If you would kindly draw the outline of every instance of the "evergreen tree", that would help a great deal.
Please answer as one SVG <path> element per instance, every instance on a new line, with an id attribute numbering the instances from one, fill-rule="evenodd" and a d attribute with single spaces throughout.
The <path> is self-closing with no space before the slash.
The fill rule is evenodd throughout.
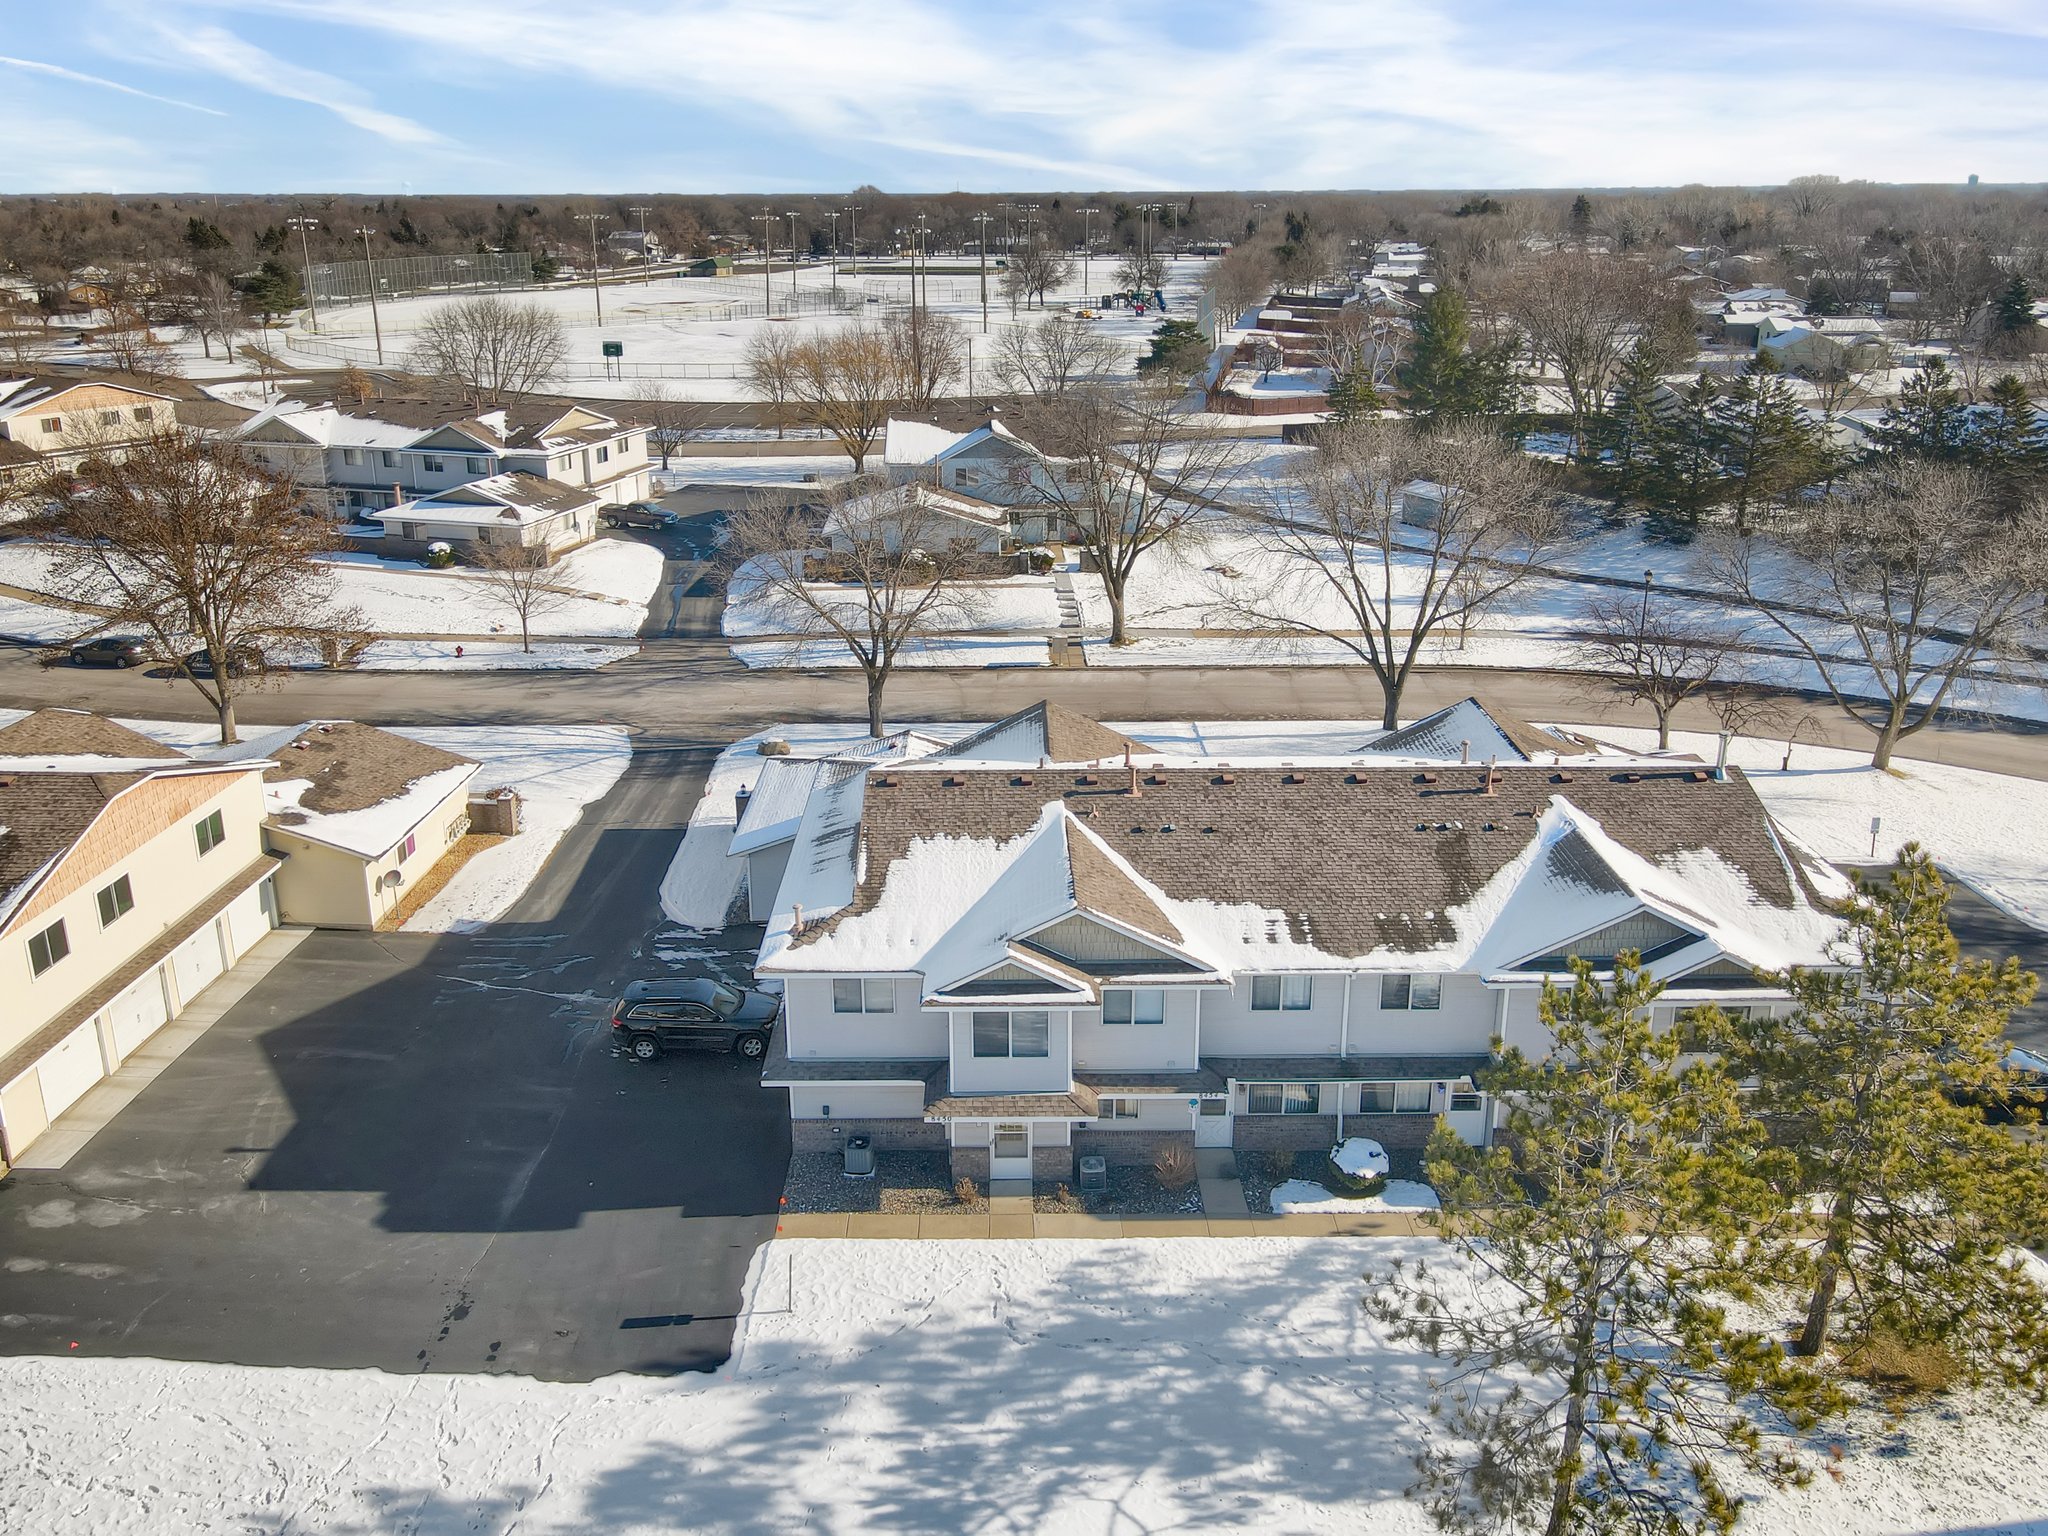
<path id="1" fill-rule="evenodd" d="M 2007 373 L 1992 385 L 1969 442 L 1970 456 L 1992 482 L 2002 504 L 2009 508 L 2016 506 L 2030 489 L 2048 480 L 2048 436 L 2044 436 L 2039 416 L 2022 379 Z"/>
<path id="2" fill-rule="evenodd" d="M 1715 410 L 1720 391 L 1719 381 L 1704 370 L 1692 383 L 1677 391 L 1675 400 L 1658 414 L 1658 428 L 1649 443 L 1648 460 L 1642 476 L 1642 499 L 1647 510 L 1646 527 L 1654 535 L 1679 543 L 1689 542 L 1697 532 L 1702 516 L 1721 498 L 1723 474 L 1715 452 L 1716 425 Z"/>
<path id="3" fill-rule="evenodd" d="M 1211 351 L 1210 337 L 1197 322 L 1185 320 L 1165 320 L 1151 338 L 1150 350 L 1137 360 L 1136 367 L 1141 373 L 1160 369 L 1172 376 L 1192 377 L 1200 372 Z"/>
<path id="4" fill-rule="evenodd" d="M 1484 417 L 1495 418 L 1503 431 L 1513 432 L 1524 391 L 1506 347 L 1474 347 L 1466 301 L 1446 285 L 1429 297 L 1415 319 L 1413 348 L 1398 377 L 1408 412 L 1424 424 Z"/>
<path id="5" fill-rule="evenodd" d="M 188 246 L 197 253 L 230 249 L 232 242 L 217 226 L 196 216 L 188 217 L 185 239 Z"/>
<path id="6" fill-rule="evenodd" d="M 1761 353 L 1753 365 L 1720 394 L 1711 407 L 1715 453 L 1725 473 L 1724 495 L 1733 507 L 1736 534 L 1748 534 L 1754 513 L 1783 505 L 1790 497 L 1821 480 L 1828 471 L 1828 458 L 1819 432 L 1807 418 L 1793 390 L 1769 359 Z"/>
<path id="7" fill-rule="evenodd" d="M 1582 454 L 1606 488 L 1618 509 L 1642 503 L 1652 483 L 1657 441 L 1664 428 L 1660 408 L 1663 386 L 1650 350 L 1640 345 L 1632 349 L 1606 402 L 1589 423 Z"/>
<path id="8" fill-rule="evenodd" d="M 1482 1081 L 1510 1109 L 1510 1132 L 1482 1150 L 1439 1127 L 1428 1148 L 1427 1172 L 1443 1203 L 1435 1220 L 1460 1263 L 1450 1274 L 1396 1265 L 1365 1298 L 1372 1315 L 1451 1363 L 1431 1405 L 1452 1433 L 1426 1439 L 1415 1489 L 1440 1527 L 1459 1530 L 1541 1529 L 1548 1536 L 1616 1530 L 1727 1532 L 1739 1513 L 1737 1498 L 1720 1480 L 1729 1464 L 1776 1486 L 1804 1479 L 1793 1447 L 1763 1426 L 1767 1413 L 1798 1433 L 1839 1407 L 1839 1397 L 1816 1372 L 1731 1322 L 1723 1302 L 1753 1295 L 1745 1264 L 1748 1236 L 1783 1211 L 1782 1197 L 1763 1177 L 1762 1130 L 1744 1114 L 1738 1082 L 1713 1059 L 1682 1065 L 1680 1032 L 1653 1030 L 1649 1010 L 1662 989 L 1631 953 L 1616 957 L 1611 984 L 1575 956 L 1568 985 L 1546 982 L 1539 1008 L 1556 1048 L 1539 1062 L 1510 1047 Z"/>
<path id="9" fill-rule="evenodd" d="M 290 267 L 273 258 L 265 260 L 257 271 L 241 281 L 238 286 L 251 303 L 261 312 L 266 326 L 275 315 L 287 313 L 301 301 L 301 286 L 298 276 Z"/>
<path id="10" fill-rule="evenodd" d="M 1341 426 L 1362 418 L 1378 416 L 1388 407 L 1366 368 L 1355 365 L 1336 377 L 1327 393 L 1331 423 Z"/>
<path id="11" fill-rule="evenodd" d="M 1968 431 L 1967 405 L 1945 361 L 1936 356 L 1907 380 L 1872 436 L 1879 451 L 1952 462 L 1963 457 Z"/>
<path id="12" fill-rule="evenodd" d="M 2048 1203 L 2048 1169 L 2043 1150 L 1987 1123 L 1975 1102 L 2011 1095 L 2004 1037 L 2011 1013 L 2031 999 L 2037 983 L 2013 958 L 1999 965 L 1963 958 L 1945 919 L 1947 888 L 1926 852 L 1909 843 L 1885 883 L 1860 885 L 1847 910 L 1846 973 L 1793 971 L 1769 979 L 1792 994 L 1791 1017 L 1723 1020 L 1708 1009 L 1700 1026 L 1737 1074 L 1756 1077 L 1755 1113 L 1797 1165 L 1792 1196 L 1815 1206 L 1824 1222 L 1818 1246 L 1795 1249 L 1777 1266 L 1810 1284 L 1798 1354 L 1816 1356 L 1837 1332 L 1850 1355 L 1889 1345 L 1941 1352 L 1966 1379 L 2048 1388 L 2048 1299 L 2011 1247 Z"/>
<path id="13" fill-rule="evenodd" d="M 2034 333 L 2038 320 L 2033 311 L 2034 294 L 2024 274 L 2014 273 L 1992 302 L 1991 317 L 1994 344 L 2001 350 L 2009 350 Z"/>
<path id="14" fill-rule="evenodd" d="M 1583 192 L 1574 197 L 1569 214 L 1570 226 L 1574 234 L 1582 238 L 1590 232 L 1592 223 L 1592 206 L 1589 199 Z"/>

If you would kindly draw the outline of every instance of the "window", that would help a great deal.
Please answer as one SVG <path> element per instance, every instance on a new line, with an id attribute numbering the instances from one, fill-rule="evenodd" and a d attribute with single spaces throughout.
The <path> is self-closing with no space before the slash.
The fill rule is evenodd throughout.
<path id="1" fill-rule="evenodd" d="M 29 938 L 28 947 L 33 975 L 40 976 L 68 954 L 69 948 L 64 922 L 59 920 Z"/>
<path id="2" fill-rule="evenodd" d="M 39 421 L 40 428 L 43 433 L 53 435 L 61 433 L 63 429 L 63 418 L 61 417 L 44 418 Z"/>
<path id="3" fill-rule="evenodd" d="M 954 470 L 954 485 L 961 487 L 971 487 L 979 484 L 979 473 L 977 469 L 961 465 Z"/>
<path id="4" fill-rule="evenodd" d="M 486 461 L 479 457 L 465 457 L 465 464 L 466 472 L 475 475 L 483 475 L 487 473 Z"/>
<path id="5" fill-rule="evenodd" d="M 835 1013 L 888 1013 L 894 1011 L 894 981 L 887 979 L 835 978 L 833 982 L 833 1007 Z"/>
<path id="6" fill-rule="evenodd" d="M 1255 1011 L 1302 1011 L 1310 1008 L 1313 994 L 1313 978 L 1308 976 L 1259 976 L 1253 978 L 1251 1008 Z"/>
<path id="7" fill-rule="evenodd" d="M 1360 1114 L 1390 1114 L 1394 1112 L 1395 1102 L 1395 1084 L 1391 1082 L 1368 1082 L 1360 1085 Z"/>
<path id="8" fill-rule="evenodd" d="M 409 540 L 416 540 L 418 536 L 416 523 L 404 522 L 400 524 L 402 538 Z"/>
<path id="9" fill-rule="evenodd" d="M 1137 1120 L 1140 1114 L 1140 1101 L 1133 1098 L 1104 1098 L 1099 1101 L 1097 1118 L 1103 1120 Z"/>
<path id="10" fill-rule="evenodd" d="M 391 451 L 382 451 L 380 457 L 382 466 L 386 468 L 396 468 L 396 455 Z"/>
<path id="11" fill-rule="evenodd" d="M 973 1056 L 980 1057 L 1044 1058 L 1049 1055 L 1050 1013 L 1044 1010 L 1012 1010 L 1008 1011 L 977 1011 L 972 1014 Z"/>
<path id="12" fill-rule="evenodd" d="M 97 893 L 97 901 L 100 920 L 103 928 L 107 927 L 131 910 L 134 904 L 129 876 L 123 875 Z"/>
<path id="13" fill-rule="evenodd" d="M 417 844 L 416 834 L 409 834 L 404 840 L 397 850 L 398 858 L 402 861 L 413 856 L 416 850 Z"/>
<path id="14" fill-rule="evenodd" d="M 146 405 L 133 407 L 132 415 L 134 420 L 139 423 L 147 423 L 153 420 L 153 407 Z"/>
<path id="15" fill-rule="evenodd" d="M 555 462 L 555 468 L 558 473 L 566 474 L 571 470 L 573 463 L 573 457 L 565 457 Z"/>
<path id="16" fill-rule="evenodd" d="M 1380 1009 L 1385 1010 L 1434 1010 L 1440 1008 L 1442 979 L 1439 975 L 1384 974 L 1381 979 Z"/>
<path id="17" fill-rule="evenodd" d="M 121 424 L 121 414 L 116 408 L 112 410 L 103 410 L 98 413 L 99 424 L 104 427 L 115 427 Z"/>
<path id="18" fill-rule="evenodd" d="M 604 445 L 599 445 L 596 451 L 596 462 L 601 464 L 608 462 L 610 455 L 609 447 Z"/>
<path id="19" fill-rule="evenodd" d="M 1472 1112 L 1480 1110 L 1483 1106 L 1484 1096 L 1468 1081 L 1453 1084 L 1449 1099 L 1449 1109 L 1453 1112 Z"/>
<path id="20" fill-rule="evenodd" d="M 1164 1023 L 1164 990 L 1159 988 L 1105 989 L 1103 996 L 1102 1022 L 1106 1025 L 1155 1025 Z"/>
<path id="21" fill-rule="evenodd" d="M 445 472 L 445 461 L 438 456 L 424 456 L 422 463 L 423 472 L 438 474 Z"/>
<path id="22" fill-rule="evenodd" d="M 225 841 L 223 819 L 221 811 L 215 811 L 195 825 L 198 852 L 202 856 L 209 853 Z"/>
<path id="23" fill-rule="evenodd" d="M 1064 479 L 1067 484 L 1072 485 L 1082 484 L 1085 479 L 1085 469 L 1080 466 L 1068 466 L 1064 472 Z"/>
<path id="24" fill-rule="evenodd" d="M 479 528 L 476 533 L 476 541 L 480 544 L 489 544 L 491 531 L 489 528 Z"/>
<path id="25" fill-rule="evenodd" d="M 1396 1113 L 1426 1113 L 1430 1110 L 1431 1086 L 1428 1082 L 1403 1082 L 1395 1084 L 1395 1099 L 1394 1108 Z"/>
<path id="26" fill-rule="evenodd" d="M 362 450 L 345 447 L 342 451 L 342 459 L 344 464 L 350 466 L 361 466 L 363 459 Z"/>
<path id="27" fill-rule="evenodd" d="M 1315 1114 L 1320 1112 L 1321 1083 L 1254 1083 L 1247 1086 L 1247 1112 L 1254 1114 Z"/>

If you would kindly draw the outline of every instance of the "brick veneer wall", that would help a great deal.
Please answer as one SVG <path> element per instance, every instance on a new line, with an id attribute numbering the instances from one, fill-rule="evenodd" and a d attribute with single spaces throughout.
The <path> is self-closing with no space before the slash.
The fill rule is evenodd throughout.
<path id="1" fill-rule="evenodd" d="M 1333 1115 L 1238 1115 L 1233 1122 L 1233 1148 L 1270 1149 L 1294 1151 L 1318 1148 L 1327 1149 L 1335 1144 L 1337 1116 Z"/>
<path id="2" fill-rule="evenodd" d="M 1033 1175 L 1034 1181 L 1054 1181 L 1071 1183 L 1074 1178 L 1074 1149 L 1070 1146 L 1055 1147 L 1035 1147 L 1032 1153 Z"/>
<path id="3" fill-rule="evenodd" d="M 1073 1136 L 1075 1157 L 1102 1155 L 1110 1166 L 1150 1166 L 1158 1154 L 1169 1145 L 1180 1145 L 1192 1151 L 1194 1142 L 1192 1130 L 1111 1131 L 1077 1130 Z"/>
<path id="4" fill-rule="evenodd" d="M 950 1171 L 956 1181 L 965 1178 L 984 1184 L 988 1181 L 989 1157 L 988 1147 L 969 1147 L 951 1148 Z"/>
<path id="5" fill-rule="evenodd" d="M 836 1153 L 842 1150 L 847 1138 L 855 1134 L 869 1134 L 873 1139 L 873 1148 L 878 1151 L 938 1151 L 946 1148 L 946 1127 L 908 1119 L 838 1120 L 800 1119 L 791 1122 L 792 1144 L 794 1151 Z"/>
<path id="6" fill-rule="evenodd" d="M 1415 1113 L 1411 1114 L 1348 1114 L 1342 1117 L 1344 1137 L 1368 1137 L 1390 1148 L 1420 1148 L 1426 1144 L 1436 1125 L 1438 1117 L 1430 1114 Z"/>

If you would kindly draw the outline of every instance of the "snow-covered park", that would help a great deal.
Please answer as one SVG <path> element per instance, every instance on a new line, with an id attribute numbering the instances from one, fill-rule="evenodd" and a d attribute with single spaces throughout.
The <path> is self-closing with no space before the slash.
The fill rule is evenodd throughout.
<path id="1" fill-rule="evenodd" d="M 1097 1536 L 1156 1531 L 1427 1532 L 1426 1513 L 1402 1494 L 1425 1434 L 1430 1358 L 1395 1340 L 1361 1308 L 1365 1271 L 1400 1257 L 1446 1260 L 1434 1240 L 1251 1237 L 1098 1241 L 775 1241 L 758 1250 L 743 1295 L 732 1360 L 715 1375 L 558 1385 L 520 1378 L 269 1369 L 86 1357 L 0 1359 L 0 1387 L 10 1402 L 0 1449 L 20 1473 L 0 1496 L 0 1529 L 40 1536 L 313 1532 L 552 1536 L 556 1533 L 985 1531 Z M 2048 1464 L 2024 1449 L 2048 1442 L 2048 1411 L 1988 1397 L 1895 1424 L 1864 1413 L 1801 1447 L 1819 1474 L 1807 1488 L 1753 1497 L 1739 1528 L 1756 1536 L 2048 1530 Z"/>

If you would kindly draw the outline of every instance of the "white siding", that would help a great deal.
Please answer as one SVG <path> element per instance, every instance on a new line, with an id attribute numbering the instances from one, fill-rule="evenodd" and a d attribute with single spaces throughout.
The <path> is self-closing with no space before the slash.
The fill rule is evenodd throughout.
<path id="1" fill-rule="evenodd" d="M 1230 992 L 1207 991 L 1201 997 L 1200 1050 L 1207 1055 L 1291 1055 L 1338 1054 L 1342 1030 L 1345 977 L 1340 973 L 1316 974 L 1309 1010 L 1253 1011 L 1250 1007 L 1252 987 L 1250 974 L 1237 976 Z"/>
<path id="2" fill-rule="evenodd" d="M 972 1010 L 959 1010 L 952 1014 L 952 1048 L 950 1052 L 950 1081 L 953 1092 L 964 1094 L 1022 1092 L 1062 1092 L 1071 1088 L 1071 1014 L 1062 1010 L 1050 1010 L 1049 1054 L 1042 1058 L 975 1057 L 972 1050 Z"/>
<path id="3" fill-rule="evenodd" d="M 1192 988 L 1165 988 L 1165 1015 L 1163 1024 L 1104 1026 L 1099 1008 L 1073 1013 L 1073 1049 L 1075 1068 L 1108 1071 L 1154 1068 L 1193 1067 L 1196 1063 L 1199 992 Z"/>
<path id="4" fill-rule="evenodd" d="M 894 981 L 896 1011 L 889 1013 L 834 1013 L 831 977 L 793 976 L 786 979 L 784 995 L 785 1046 L 792 1059 L 874 1059 L 939 1058 L 948 1053 L 948 1015 L 943 1012 L 918 1009 L 918 984 L 904 977 Z"/>
<path id="5" fill-rule="evenodd" d="M 790 1111 L 792 1119 L 851 1119 L 922 1118 L 924 1100 L 922 1083 L 853 1085 L 809 1084 L 789 1089 Z"/>
<path id="6" fill-rule="evenodd" d="M 1360 973 L 1354 981 L 1348 1046 L 1351 1054 L 1459 1054 L 1486 1051 L 1494 1033 L 1495 998 L 1475 975 L 1463 974 L 1442 976 L 1440 1006 L 1436 1009 L 1381 1009 L 1381 979 L 1378 973 Z"/>

